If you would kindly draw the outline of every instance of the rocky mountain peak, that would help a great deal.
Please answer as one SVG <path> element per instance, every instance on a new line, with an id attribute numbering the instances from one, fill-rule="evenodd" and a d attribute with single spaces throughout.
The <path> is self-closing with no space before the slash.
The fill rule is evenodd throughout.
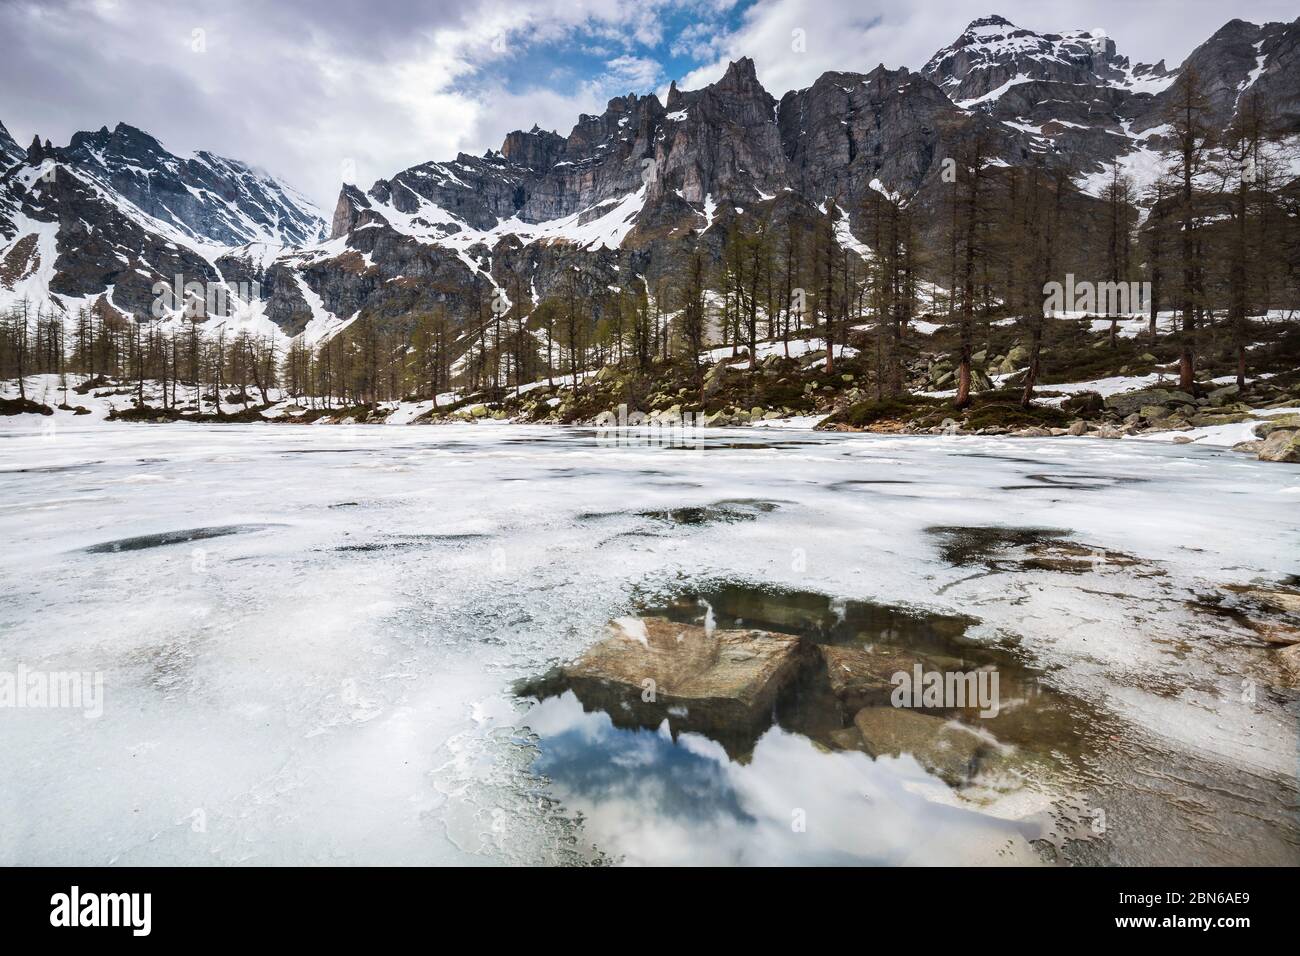
<path id="1" fill-rule="evenodd" d="M 1010 21 L 996 13 L 971 21 L 963 32 L 963 36 L 976 34 L 982 31 L 987 31 L 1007 29 L 1014 30 L 1018 28 Z"/>
<path id="2" fill-rule="evenodd" d="M 1128 68 L 1128 60 L 1118 55 L 1113 41 L 1100 31 L 1076 31 L 1040 34 L 1017 26 L 1001 16 L 992 15 L 972 21 L 953 43 L 937 52 L 922 69 L 922 74 L 945 90 L 956 103 L 971 104 L 1015 82 L 1041 81 L 1101 85 L 1122 80 Z"/>
<path id="3" fill-rule="evenodd" d="M 506 135 L 500 153 L 511 163 L 537 170 L 547 169 L 560 159 L 564 150 L 565 138 L 553 131 L 543 131 L 536 124 L 527 132 L 516 130 Z"/>
<path id="4" fill-rule="evenodd" d="M 252 241 L 300 244 L 317 240 L 325 229 L 324 219 L 310 202 L 268 174 L 246 164 L 203 150 L 185 156 L 172 153 L 153 135 L 121 121 L 111 129 L 74 133 L 67 146 L 54 151 L 58 158 L 128 200 L 146 214 L 176 229 L 182 238 L 237 245 Z"/>
<path id="5" fill-rule="evenodd" d="M 757 77 L 755 62 L 749 57 L 742 57 L 737 60 L 730 62 L 722 78 L 716 85 L 720 89 L 728 91 L 749 91 L 755 88 L 762 89 Z"/>
<path id="6" fill-rule="evenodd" d="M 1300 96 L 1296 93 L 1300 80 L 1300 18 L 1290 24 L 1273 22 L 1260 25 L 1234 18 L 1188 55 L 1179 72 L 1195 72 L 1209 99 L 1214 124 L 1221 126 L 1229 122 L 1247 88 L 1255 87 L 1272 102 L 1279 121 L 1290 124 L 1300 121 Z"/>
<path id="7" fill-rule="evenodd" d="M 17 143 L 6 128 L 0 122 L 0 166 L 7 166 L 25 157 L 25 152 Z"/>

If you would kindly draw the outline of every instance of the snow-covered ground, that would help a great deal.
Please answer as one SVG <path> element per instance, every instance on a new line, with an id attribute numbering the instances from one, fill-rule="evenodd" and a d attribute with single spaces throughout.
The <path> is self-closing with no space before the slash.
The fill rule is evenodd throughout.
<path id="1" fill-rule="evenodd" d="M 1231 794 L 1246 778 L 1287 804 L 1286 780 L 1295 771 L 1295 714 L 1265 690 L 1242 704 L 1242 681 L 1268 686 L 1267 653 L 1231 622 L 1193 612 L 1185 602 L 1222 584 L 1275 581 L 1296 571 L 1300 470 L 1197 446 L 710 430 L 698 448 L 612 440 L 583 429 L 62 424 L 50 431 L 28 417 L 0 422 L 0 667 L 103 674 L 103 711 L 0 709 L 0 864 L 541 862 L 570 859 L 585 844 L 630 861 L 1006 860 L 1001 847 L 1024 836 L 1013 809 L 995 815 L 939 797 L 911 762 L 823 752 L 795 733 L 772 729 L 747 763 L 734 763 L 702 737 L 635 738 L 645 745 L 618 760 L 646 760 L 636 791 L 553 793 L 529 771 L 539 744 L 519 733 L 576 734 L 595 746 L 611 731 L 568 699 L 554 698 L 528 715 L 509 689 L 598 640 L 606 620 L 630 613 L 636 593 L 731 580 L 977 617 L 976 642 L 1014 643 L 1052 682 L 1125 726 L 1141 728 L 1142 747 L 1167 773 L 1206 781 L 1205 798 L 1241 811 Z M 1087 545 L 1139 557 L 1149 576 L 1102 564 L 1085 573 L 975 573 L 941 559 L 929 526 L 1008 525 L 1067 529 Z M 678 812 L 655 798 L 667 750 L 725 781 L 743 813 Z M 1146 835 L 1122 847 L 1127 858 L 1162 858 L 1184 846 L 1188 811 L 1163 805 L 1127 819 L 1105 784 L 1092 799 Z M 1295 828 L 1241 814 L 1214 847 L 1261 862 L 1294 856 Z M 653 522 L 640 513 L 730 500 L 770 501 L 775 507 L 752 521 L 702 526 Z M 791 806 L 808 809 L 808 832 L 790 840 Z M 1139 742 L 1138 730 L 1114 747 L 1116 760 Z M 145 536 L 210 529 L 188 540 Z"/>

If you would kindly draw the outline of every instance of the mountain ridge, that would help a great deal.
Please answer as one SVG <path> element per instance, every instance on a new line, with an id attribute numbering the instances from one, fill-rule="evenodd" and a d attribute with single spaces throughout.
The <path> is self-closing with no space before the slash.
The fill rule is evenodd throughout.
<path id="1" fill-rule="evenodd" d="M 861 256 L 863 237 L 854 235 L 857 212 L 876 190 L 900 194 L 924 206 L 937 202 L 942 163 L 973 130 L 986 133 L 995 163 L 1006 166 L 1042 164 L 1071 170 L 1087 192 L 1099 193 L 1113 163 L 1134 172 L 1149 168 L 1162 145 L 1160 116 L 1189 67 L 1207 79 L 1215 124 L 1227 125 L 1247 89 L 1265 89 L 1293 133 L 1300 130 L 1300 22 L 1261 24 L 1230 20 L 1174 68 L 1131 63 L 1097 30 L 1038 34 L 993 14 L 976 20 L 918 70 L 827 71 L 809 86 L 775 98 L 762 84 L 749 56 L 731 62 L 720 79 L 695 91 L 671 85 L 664 103 L 653 94 L 613 97 L 601 114 L 579 116 L 568 135 L 538 128 L 508 132 L 499 149 L 411 166 L 365 188 L 344 183 L 328 220 L 280 182 L 209 151 L 178 157 L 147 133 L 125 124 L 74 135 L 66 148 L 35 142 L 24 157 L 12 139 L 0 138 L 0 149 L 16 163 L 0 184 L 0 263 L 11 263 L 0 283 L 0 307 L 44 287 L 50 309 L 89 303 L 127 315 L 148 315 L 151 284 L 178 267 L 203 282 L 241 283 L 261 290 L 244 317 L 256 327 L 283 336 L 328 336 L 361 315 L 409 326 L 411 315 L 442 307 L 468 327 L 494 293 L 512 301 L 555 294 L 577 270 L 580 294 L 593 295 L 636 278 L 648 285 L 669 282 L 693 247 L 717 261 L 722 233 L 749 208 L 773 209 L 783 217 L 839 208 L 841 242 Z M 77 222 L 93 222 L 121 234 L 114 250 L 82 236 Z M 50 167 L 65 168 L 79 185 L 61 190 L 41 180 Z M 17 244 L 38 234 L 36 258 L 17 254 Z"/>

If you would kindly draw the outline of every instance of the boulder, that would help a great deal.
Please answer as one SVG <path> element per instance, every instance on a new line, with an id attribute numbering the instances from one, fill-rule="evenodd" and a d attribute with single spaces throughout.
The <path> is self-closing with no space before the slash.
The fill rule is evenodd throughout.
<path id="1" fill-rule="evenodd" d="M 1224 405 L 1239 394 L 1240 388 L 1235 384 L 1231 384 L 1211 391 L 1207 396 L 1211 405 L 1219 406 Z"/>
<path id="2" fill-rule="evenodd" d="M 1081 419 L 1071 423 L 1067 430 L 1068 435 L 1077 437 L 1085 435 L 1088 427 L 1088 423 Z"/>
<path id="3" fill-rule="evenodd" d="M 562 670 L 562 682 L 585 706 L 628 718 L 640 726 L 655 727 L 671 715 L 674 728 L 700 731 L 725 742 L 755 731 L 768 724 L 777 694 L 797 673 L 802 663 L 800 637 L 755 629 L 712 629 L 654 617 L 620 619 L 609 624 L 605 638 L 593 646 L 575 663 Z"/>
<path id="4" fill-rule="evenodd" d="M 1209 427 L 1213 426 L 1239 423 L 1253 420 L 1253 416 L 1245 413 L 1222 413 L 1218 410 L 1214 410 L 1196 414 L 1189 421 L 1195 427 Z"/>
<path id="5" fill-rule="evenodd" d="M 1099 393 L 1090 391 L 1083 391 L 1070 396 L 1063 402 L 1062 407 L 1067 413 L 1079 416 L 1089 416 L 1101 413 L 1105 406 L 1102 397 Z"/>
<path id="6" fill-rule="evenodd" d="M 1269 433 L 1258 453 L 1259 460 L 1263 461 L 1293 463 L 1300 463 L 1300 432 L 1279 430 Z"/>
<path id="7" fill-rule="evenodd" d="M 1286 431 L 1300 429 L 1300 415 L 1296 414 L 1273 416 L 1259 423 L 1254 430 L 1256 437 L 1261 438 L 1266 438 L 1275 431 Z"/>
<path id="8" fill-rule="evenodd" d="M 1104 400 L 1106 407 L 1115 411 L 1122 416 L 1141 411 L 1144 406 L 1159 405 L 1195 405 L 1195 398 L 1184 392 L 1157 388 L 1153 388 L 1111 395 Z"/>

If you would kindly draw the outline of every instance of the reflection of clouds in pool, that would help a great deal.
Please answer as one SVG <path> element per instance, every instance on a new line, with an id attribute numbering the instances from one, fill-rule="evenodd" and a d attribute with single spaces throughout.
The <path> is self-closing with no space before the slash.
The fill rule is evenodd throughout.
<path id="1" fill-rule="evenodd" d="M 541 738 L 535 771 L 547 777 L 570 813 L 583 813 L 585 835 L 615 857 L 634 864 L 879 864 L 1034 863 L 1037 858 L 1025 840 L 1037 836 L 1036 827 L 930 801 L 915 791 L 945 786 L 927 775 L 910 757 L 874 760 L 862 753 L 821 751 L 807 738 L 774 727 L 763 735 L 747 762 L 730 761 L 722 746 L 700 735 L 684 734 L 674 741 L 666 723 L 657 730 L 618 730 L 605 713 L 585 713 L 575 696 L 569 693 L 538 703 L 524 720 Z"/>

